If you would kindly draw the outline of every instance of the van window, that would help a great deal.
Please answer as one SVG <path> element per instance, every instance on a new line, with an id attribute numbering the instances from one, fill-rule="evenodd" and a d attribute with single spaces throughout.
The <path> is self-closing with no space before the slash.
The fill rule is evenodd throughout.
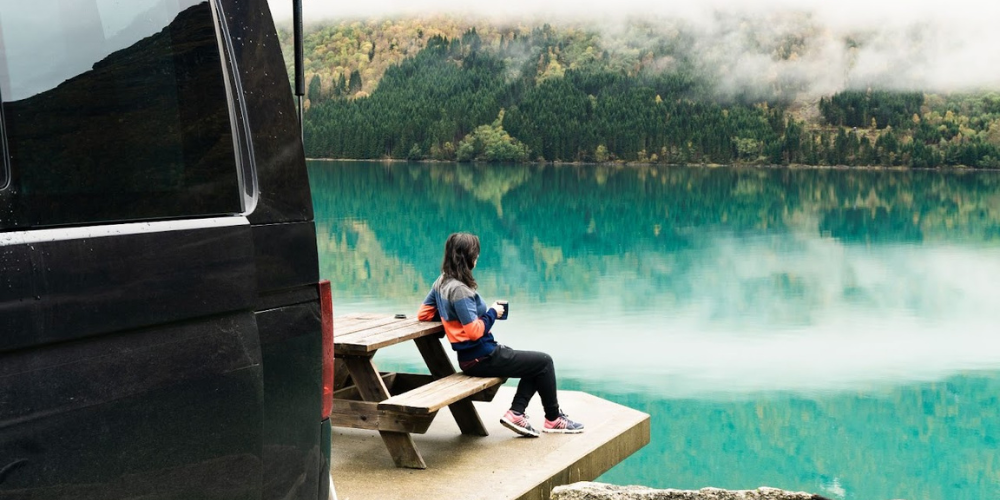
<path id="1" fill-rule="evenodd" d="M 226 88 L 212 8 L 207 0 L 33 0 L 32 2 L 0 2 L 0 96 L 10 185 L 0 193 L 0 229 L 229 214 L 243 211 Z"/>

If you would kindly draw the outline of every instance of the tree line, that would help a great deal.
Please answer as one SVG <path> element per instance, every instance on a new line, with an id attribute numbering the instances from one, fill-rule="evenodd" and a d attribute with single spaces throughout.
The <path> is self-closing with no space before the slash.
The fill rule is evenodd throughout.
<path id="1" fill-rule="evenodd" d="M 307 155 L 311 157 L 467 161 L 627 162 L 685 164 L 821 165 L 935 167 L 943 166 L 1000 167 L 1000 98 L 993 94 L 945 97 L 876 89 L 848 90 L 819 100 L 820 122 L 799 121 L 789 110 L 789 103 L 732 99 L 725 103 L 711 96 L 711 83 L 682 61 L 671 71 L 622 69 L 609 54 L 574 46 L 575 41 L 544 26 L 522 35 L 515 33 L 495 44 L 484 44 L 474 27 L 459 37 L 431 36 L 422 51 L 387 68 L 371 94 L 353 95 L 363 84 L 355 73 L 324 84 L 317 75 L 311 80 L 305 126 Z M 574 51 L 574 64 L 565 64 L 565 54 Z"/>

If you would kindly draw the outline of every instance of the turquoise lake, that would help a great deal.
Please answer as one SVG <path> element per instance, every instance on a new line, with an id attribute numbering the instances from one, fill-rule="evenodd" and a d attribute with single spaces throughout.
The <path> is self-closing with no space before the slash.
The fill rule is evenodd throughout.
<path id="1" fill-rule="evenodd" d="M 454 231 L 479 234 L 483 248 L 475 274 L 483 299 L 510 299 L 510 319 L 493 327 L 498 341 L 517 348 L 546 351 L 554 356 L 561 389 L 583 390 L 652 415 L 651 444 L 599 478 L 605 482 L 688 489 L 710 486 L 739 489 L 767 486 L 806 491 L 841 500 L 983 500 L 1000 498 L 1000 201 L 1000 172 L 977 172 L 518 165 L 390 164 L 367 162 L 309 162 L 322 275 L 333 282 L 335 314 L 354 312 L 414 313 L 439 271 L 444 239 Z M 375 358 L 381 369 L 417 370 L 422 364 L 416 349 L 385 349 Z M 569 411 L 585 423 L 587 415 Z"/>

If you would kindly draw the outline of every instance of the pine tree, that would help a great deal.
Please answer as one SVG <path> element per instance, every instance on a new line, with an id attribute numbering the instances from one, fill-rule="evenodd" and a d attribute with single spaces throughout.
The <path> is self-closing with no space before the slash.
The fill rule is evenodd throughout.
<path id="1" fill-rule="evenodd" d="M 322 83 L 319 74 L 314 74 L 310 80 L 307 91 L 307 97 L 312 105 L 316 105 L 323 99 L 322 90 Z"/>
<path id="2" fill-rule="evenodd" d="M 363 85 L 361 76 L 359 70 L 353 70 L 350 74 L 350 76 L 347 90 L 349 95 L 354 95 L 362 90 Z"/>

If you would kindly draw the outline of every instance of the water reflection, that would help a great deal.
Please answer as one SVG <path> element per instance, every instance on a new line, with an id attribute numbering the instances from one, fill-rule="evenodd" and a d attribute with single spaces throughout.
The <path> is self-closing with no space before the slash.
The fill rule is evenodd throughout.
<path id="1" fill-rule="evenodd" d="M 654 416 L 653 443 L 605 477 L 616 482 L 676 487 L 754 487 L 764 484 L 812 491 L 836 498 L 992 498 L 1000 494 L 1000 458 L 994 450 L 1000 431 L 991 419 L 999 409 L 1000 342 L 993 333 L 995 298 L 1000 296 L 1000 173 L 974 173 L 704 168 L 428 165 L 355 163 L 314 163 L 311 167 L 323 276 L 334 281 L 338 311 L 411 312 L 437 274 L 442 242 L 449 233 L 462 229 L 479 233 L 484 247 L 476 277 L 486 297 L 509 297 L 517 312 L 494 332 L 505 343 L 554 352 L 566 387 L 578 387 L 646 411 Z M 416 353 L 389 352 L 382 362 L 413 367 Z"/>
<path id="2" fill-rule="evenodd" d="M 664 399 L 637 393 L 614 397 L 595 384 L 585 383 L 575 386 L 655 415 L 650 445 L 602 477 L 606 481 L 622 484 L 642 483 L 662 487 L 697 488 L 709 485 L 731 488 L 750 488 L 767 485 L 813 492 L 831 498 L 877 500 L 900 499 L 964 500 L 996 498 L 1000 488 L 997 445 L 1000 425 L 995 418 L 1000 377 L 965 375 L 927 383 L 911 383 L 889 389 L 856 391 L 809 397 L 798 395 L 774 394 L 732 401 L 709 401 L 694 399 Z"/>

